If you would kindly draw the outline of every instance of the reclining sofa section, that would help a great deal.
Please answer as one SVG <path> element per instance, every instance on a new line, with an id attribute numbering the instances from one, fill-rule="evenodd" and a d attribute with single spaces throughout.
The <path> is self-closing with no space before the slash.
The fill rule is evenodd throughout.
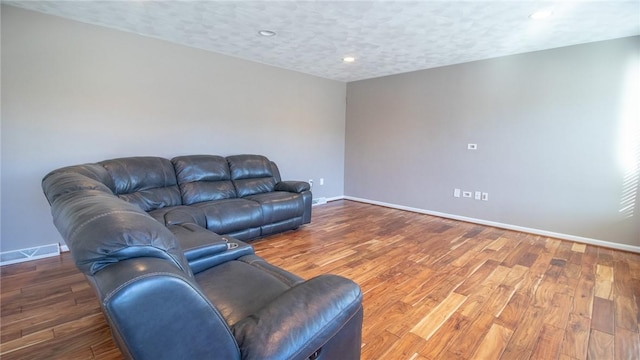
<path id="1" fill-rule="evenodd" d="M 170 161 L 162 158 L 144 157 L 124 158 L 99 162 L 111 179 L 113 193 L 125 201 L 135 204 L 165 225 L 169 225 L 192 222 L 221 235 L 227 234 L 241 240 L 246 240 L 296 228 L 311 221 L 311 194 L 308 183 L 295 181 L 281 181 L 277 166 L 265 157 L 256 155 L 240 155 L 226 157 L 207 155 L 179 156 Z"/>
<path id="2" fill-rule="evenodd" d="M 311 194 L 307 183 L 281 181 L 277 166 L 264 157 L 255 155 L 221 156 L 196 155 L 178 157 L 171 160 L 154 157 L 125 158 L 63 168 L 49 173 L 43 180 L 43 190 L 50 204 L 54 223 L 69 247 L 77 266 L 85 275 L 96 293 L 115 340 L 125 357 L 137 359 L 359 359 L 362 322 L 362 295 L 358 285 L 347 279 L 333 275 L 322 275 L 306 281 L 267 262 L 254 254 L 253 248 L 239 239 L 248 239 L 296 228 L 311 221 Z"/>

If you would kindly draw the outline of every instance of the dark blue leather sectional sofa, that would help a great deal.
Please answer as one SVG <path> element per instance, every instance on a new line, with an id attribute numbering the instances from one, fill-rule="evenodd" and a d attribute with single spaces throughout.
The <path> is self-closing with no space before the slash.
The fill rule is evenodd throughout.
<path id="1" fill-rule="evenodd" d="M 85 275 L 95 290 L 115 340 L 126 358 L 141 359 L 359 359 L 362 319 L 362 295 L 359 287 L 350 280 L 335 275 L 322 275 L 306 281 L 267 262 L 254 254 L 252 247 L 243 241 L 296 228 L 311 221 L 311 194 L 307 182 L 281 181 L 277 166 L 262 155 L 241 155 L 225 157 L 209 155 L 179 156 L 171 160 L 155 157 L 137 157 L 108 160 L 97 163 L 72 166 L 52 171 L 43 180 L 43 190 L 51 206 L 54 223 L 69 247 L 78 267 Z"/>

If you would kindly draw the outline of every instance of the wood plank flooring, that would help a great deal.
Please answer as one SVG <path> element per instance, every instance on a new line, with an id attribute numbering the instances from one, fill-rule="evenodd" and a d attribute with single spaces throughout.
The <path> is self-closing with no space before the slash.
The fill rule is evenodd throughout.
<path id="1" fill-rule="evenodd" d="M 534 235 L 499 229 L 349 201 L 336 201 L 313 209 L 313 223 L 297 230 L 252 242 L 258 254 L 274 264 L 306 278 L 325 273 L 339 274 L 357 281 L 364 293 L 363 359 L 640 359 L 640 255 Z M 113 342 L 93 292 L 84 278 L 75 268 L 69 255 L 0 267 L 0 358 L 6 359 L 122 359 Z"/>

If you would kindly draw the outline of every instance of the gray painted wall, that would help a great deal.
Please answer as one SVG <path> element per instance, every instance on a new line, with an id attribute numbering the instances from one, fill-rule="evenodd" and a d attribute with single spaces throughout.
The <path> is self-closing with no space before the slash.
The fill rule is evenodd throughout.
<path id="1" fill-rule="evenodd" d="M 640 36 L 493 59 L 350 83 L 347 87 L 347 108 L 345 174 L 345 195 L 380 202 L 581 237 L 636 246 L 640 245 L 640 218 L 638 184 L 640 165 L 640 116 L 638 110 L 640 95 Z M 489 192 L 489 201 L 453 197 L 454 189 Z M 467 143 L 477 143 L 478 150 L 467 150 Z"/>
<path id="2" fill-rule="evenodd" d="M 315 196 L 332 197 L 345 195 L 411 207 L 630 245 L 640 245 L 638 177 L 640 135 L 629 130 L 640 122 L 637 107 L 632 108 L 629 84 L 639 87 L 640 37 L 636 37 L 500 58 L 345 84 L 125 33 L 8 7 L 2 5 L 2 93 L 0 191 L 0 252 L 60 242 L 39 184 L 42 177 L 53 168 L 123 156 L 148 155 L 169 157 L 197 153 L 221 154 L 262 153 L 277 161 L 285 179 L 316 179 Z M 452 197 L 453 188 L 490 193 L 488 202 Z M 466 151 L 466 143 L 478 143 L 477 151 Z M 345 91 L 348 97 L 345 133 Z M 325 186 L 318 186 L 318 178 L 325 177 Z"/>
<path id="3" fill-rule="evenodd" d="M 130 34 L 9 7 L 2 6 L 1 39 L 2 43 L 1 204 L 1 251 L 20 249 L 62 241 L 52 224 L 48 205 L 40 187 L 41 178 L 51 170 L 63 166 L 118 157 L 146 155 L 168 157 L 197 153 L 226 155 L 242 153 L 264 154 L 278 163 L 284 179 L 315 179 L 314 196 L 333 197 L 343 195 L 344 174 L 345 84 Z M 324 176 L 325 186 L 319 186 L 317 180 Z"/>

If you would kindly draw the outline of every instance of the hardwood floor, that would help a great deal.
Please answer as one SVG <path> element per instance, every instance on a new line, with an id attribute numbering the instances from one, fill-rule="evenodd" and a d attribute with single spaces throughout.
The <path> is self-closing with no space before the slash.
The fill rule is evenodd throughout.
<path id="1" fill-rule="evenodd" d="M 324 273 L 340 274 L 358 282 L 364 293 L 363 359 L 640 359 L 640 254 L 630 253 L 348 201 L 336 201 L 313 209 L 313 223 L 297 230 L 252 242 L 258 255 L 306 279 Z M 0 355 L 1 359 L 120 359 L 91 288 L 74 266 L 69 253 L 59 257 L 0 267 L 1 336 Z"/>

